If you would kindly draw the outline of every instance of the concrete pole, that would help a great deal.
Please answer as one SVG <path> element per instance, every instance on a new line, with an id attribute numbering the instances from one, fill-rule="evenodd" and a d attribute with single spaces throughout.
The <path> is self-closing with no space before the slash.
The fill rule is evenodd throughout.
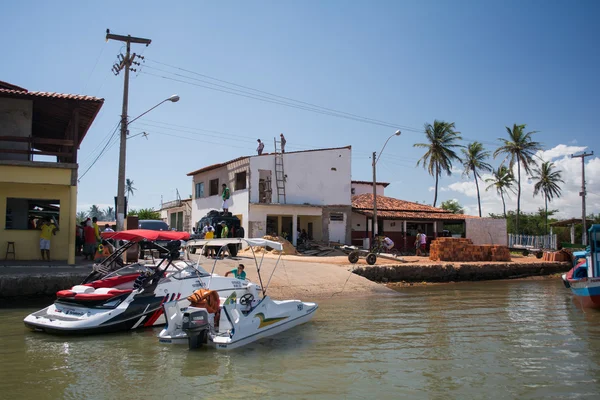
<path id="1" fill-rule="evenodd" d="M 373 247 L 376 234 L 378 230 L 377 217 L 377 204 L 376 181 L 376 152 L 373 152 L 373 161 L 372 165 L 373 169 L 373 222 L 372 237 L 371 241 L 370 246 Z"/>
<path id="2" fill-rule="evenodd" d="M 121 122 L 120 147 L 119 157 L 118 180 L 117 202 L 116 219 L 117 231 L 121 231 L 124 230 L 125 207 L 125 183 L 126 153 L 126 143 L 128 127 L 128 119 L 127 115 L 128 111 L 129 72 L 130 54 L 130 43 L 127 41 L 126 50 L 126 55 L 124 60 L 125 68 L 123 100 Z"/>

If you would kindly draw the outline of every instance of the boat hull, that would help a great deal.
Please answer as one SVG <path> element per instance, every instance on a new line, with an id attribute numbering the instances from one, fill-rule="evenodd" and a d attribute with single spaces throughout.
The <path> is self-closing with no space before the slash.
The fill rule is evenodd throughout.
<path id="1" fill-rule="evenodd" d="M 582 279 L 568 279 L 569 288 L 575 297 L 575 301 L 583 307 L 588 308 L 600 308 L 600 278 L 584 278 Z"/>

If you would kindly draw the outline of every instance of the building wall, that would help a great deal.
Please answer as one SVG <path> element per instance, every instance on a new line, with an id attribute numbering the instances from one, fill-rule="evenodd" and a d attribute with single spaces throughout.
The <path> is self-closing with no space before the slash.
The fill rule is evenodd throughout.
<path id="1" fill-rule="evenodd" d="M 296 227 L 293 231 L 294 240 L 297 239 L 297 228 L 303 229 L 307 229 L 308 222 L 313 222 L 314 234 L 314 240 L 322 240 L 323 236 L 321 224 L 321 220 L 323 211 L 321 207 L 300 206 L 271 204 L 251 204 L 250 206 L 248 218 L 246 218 L 248 227 L 246 231 L 249 237 L 255 238 L 263 236 L 267 234 L 267 228 L 266 224 L 267 216 L 292 217 L 293 223 Z M 300 217 L 300 225 L 297 227 L 297 217 Z"/>
<path id="2" fill-rule="evenodd" d="M 27 137 L 31 136 L 32 126 L 33 102 L 30 100 L 25 100 L 5 98 L 0 98 L 0 131 L 3 136 L 12 136 Z M 30 144 L 5 141 L 0 141 L 0 149 L 11 149 L 28 150 Z M 30 155 L 26 154 L 13 154 L 0 152 L 0 160 L 30 160 Z"/>
<path id="3" fill-rule="evenodd" d="M 67 185 L 23 184 L 0 182 L 0 257 L 4 258 L 8 240 L 15 242 L 16 260 L 37 260 L 41 259 L 39 247 L 40 230 L 16 229 L 5 229 L 6 223 L 7 198 L 43 199 L 60 200 L 60 220 L 59 225 L 60 229 L 51 240 L 51 258 L 55 260 L 65 260 L 69 261 L 70 249 L 72 249 L 74 262 L 75 218 L 75 205 L 72 200 L 72 191 L 76 193 L 75 188 Z"/>
<path id="4" fill-rule="evenodd" d="M 351 244 L 352 220 L 352 210 L 351 206 L 330 206 L 323 208 L 322 228 L 323 232 L 323 241 L 329 241 L 342 242 L 342 244 Z M 343 221 L 335 221 L 330 218 L 332 213 L 343 215 Z"/>
<path id="5" fill-rule="evenodd" d="M 372 194 L 373 193 L 372 186 L 374 185 L 370 184 L 356 183 L 352 183 L 351 185 L 354 190 L 353 196 L 354 195 L 358 195 L 368 193 L 368 194 Z M 376 189 L 377 195 L 379 195 L 383 196 L 384 194 L 385 189 L 384 185 L 376 185 Z"/>
<path id="6" fill-rule="evenodd" d="M 506 219 L 480 218 L 467 218 L 465 221 L 465 230 L 466 238 L 472 240 L 473 244 L 480 245 L 488 244 L 491 245 L 503 245 L 507 247 L 508 243 Z"/>
<path id="7" fill-rule="evenodd" d="M 351 149 L 346 149 L 329 150 L 283 154 L 285 175 L 287 175 L 285 186 L 287 204 L 332 205 L 351 205 Z M 250 157 L 250 202 L 259 203 L 259 170 L 271 170 L 273 182 L 272 203 L 277 203 L 277 194 L 275 178 L 275 155 L 271 154 L 260 156 Z"/>
<path id="8" fill-rule="evenodd" d="M 226 183 L 230 189 L 229 211 L 234 215 L 240 215 L 245 232 L 248 232 L 248 224 L 247 220 L 249 197 L 249 160 L 245 159 L 207 172 L 194 175 L 192 181 L 191 224 L 194 225 L 211 210 L 217 210 L 222 211 L 222 183 Z M 236 173 L 246 171 L 246 189 L 235 190 L 235 179 Z M 209 182 L 214 179 L 219 179 L 219 189 L 217 195 L 209 196 Z M 196 183 L 204 182 L 204 192 L 205 196 L 202 198 L 196 198 Z"/>

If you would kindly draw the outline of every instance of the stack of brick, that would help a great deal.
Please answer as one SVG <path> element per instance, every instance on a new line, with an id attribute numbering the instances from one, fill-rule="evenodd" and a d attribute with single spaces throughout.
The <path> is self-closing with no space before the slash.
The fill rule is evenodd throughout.
<path id="1" fill-rule="evenodd" d="M 432 241 L 430 248 L 430 259 L 434 261 L 455 261 L 470 262 L 493 261 L 510 261 L 510 254 L 508 248 L 504 246 L 492 245 L 474 245 L 470 239 L 448 238 L 444 237 Z"/>
<path id="2" fill-rule="evenodd" d="M 569 253 L 564 251 L 560 251 L 552 252 L 547 251 L 543 253 L 542 261 L 555 262 L 569 262 L 571 261 L 571 257 Z"/>

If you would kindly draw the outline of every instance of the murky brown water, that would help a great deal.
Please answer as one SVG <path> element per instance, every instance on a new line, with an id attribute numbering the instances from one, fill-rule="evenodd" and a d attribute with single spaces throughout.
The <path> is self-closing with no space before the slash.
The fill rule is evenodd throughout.
<path id="1" fill-rule="evenodd" d="M 403 289 L 398 296 L 373 298 L 321 300 L 319 311 L 313 322 L 237 351 L 223 353 L 204 349 L 190 353 L 187 348 L 159 345 L 152 330 L 81 338 L 65 338 L 30 332 L 22 325 L 22 318 L 33 309 L 0 309 L 2 333 L 0 337 L 0 398 L 15 399 L 65 398 L 69 399 L 200 398 L 368 398 L 479 399 L 600 398 L 600 312 L 584 311 L 574 306 L 568 291 L 556 280 L 466 283 Z"/>

